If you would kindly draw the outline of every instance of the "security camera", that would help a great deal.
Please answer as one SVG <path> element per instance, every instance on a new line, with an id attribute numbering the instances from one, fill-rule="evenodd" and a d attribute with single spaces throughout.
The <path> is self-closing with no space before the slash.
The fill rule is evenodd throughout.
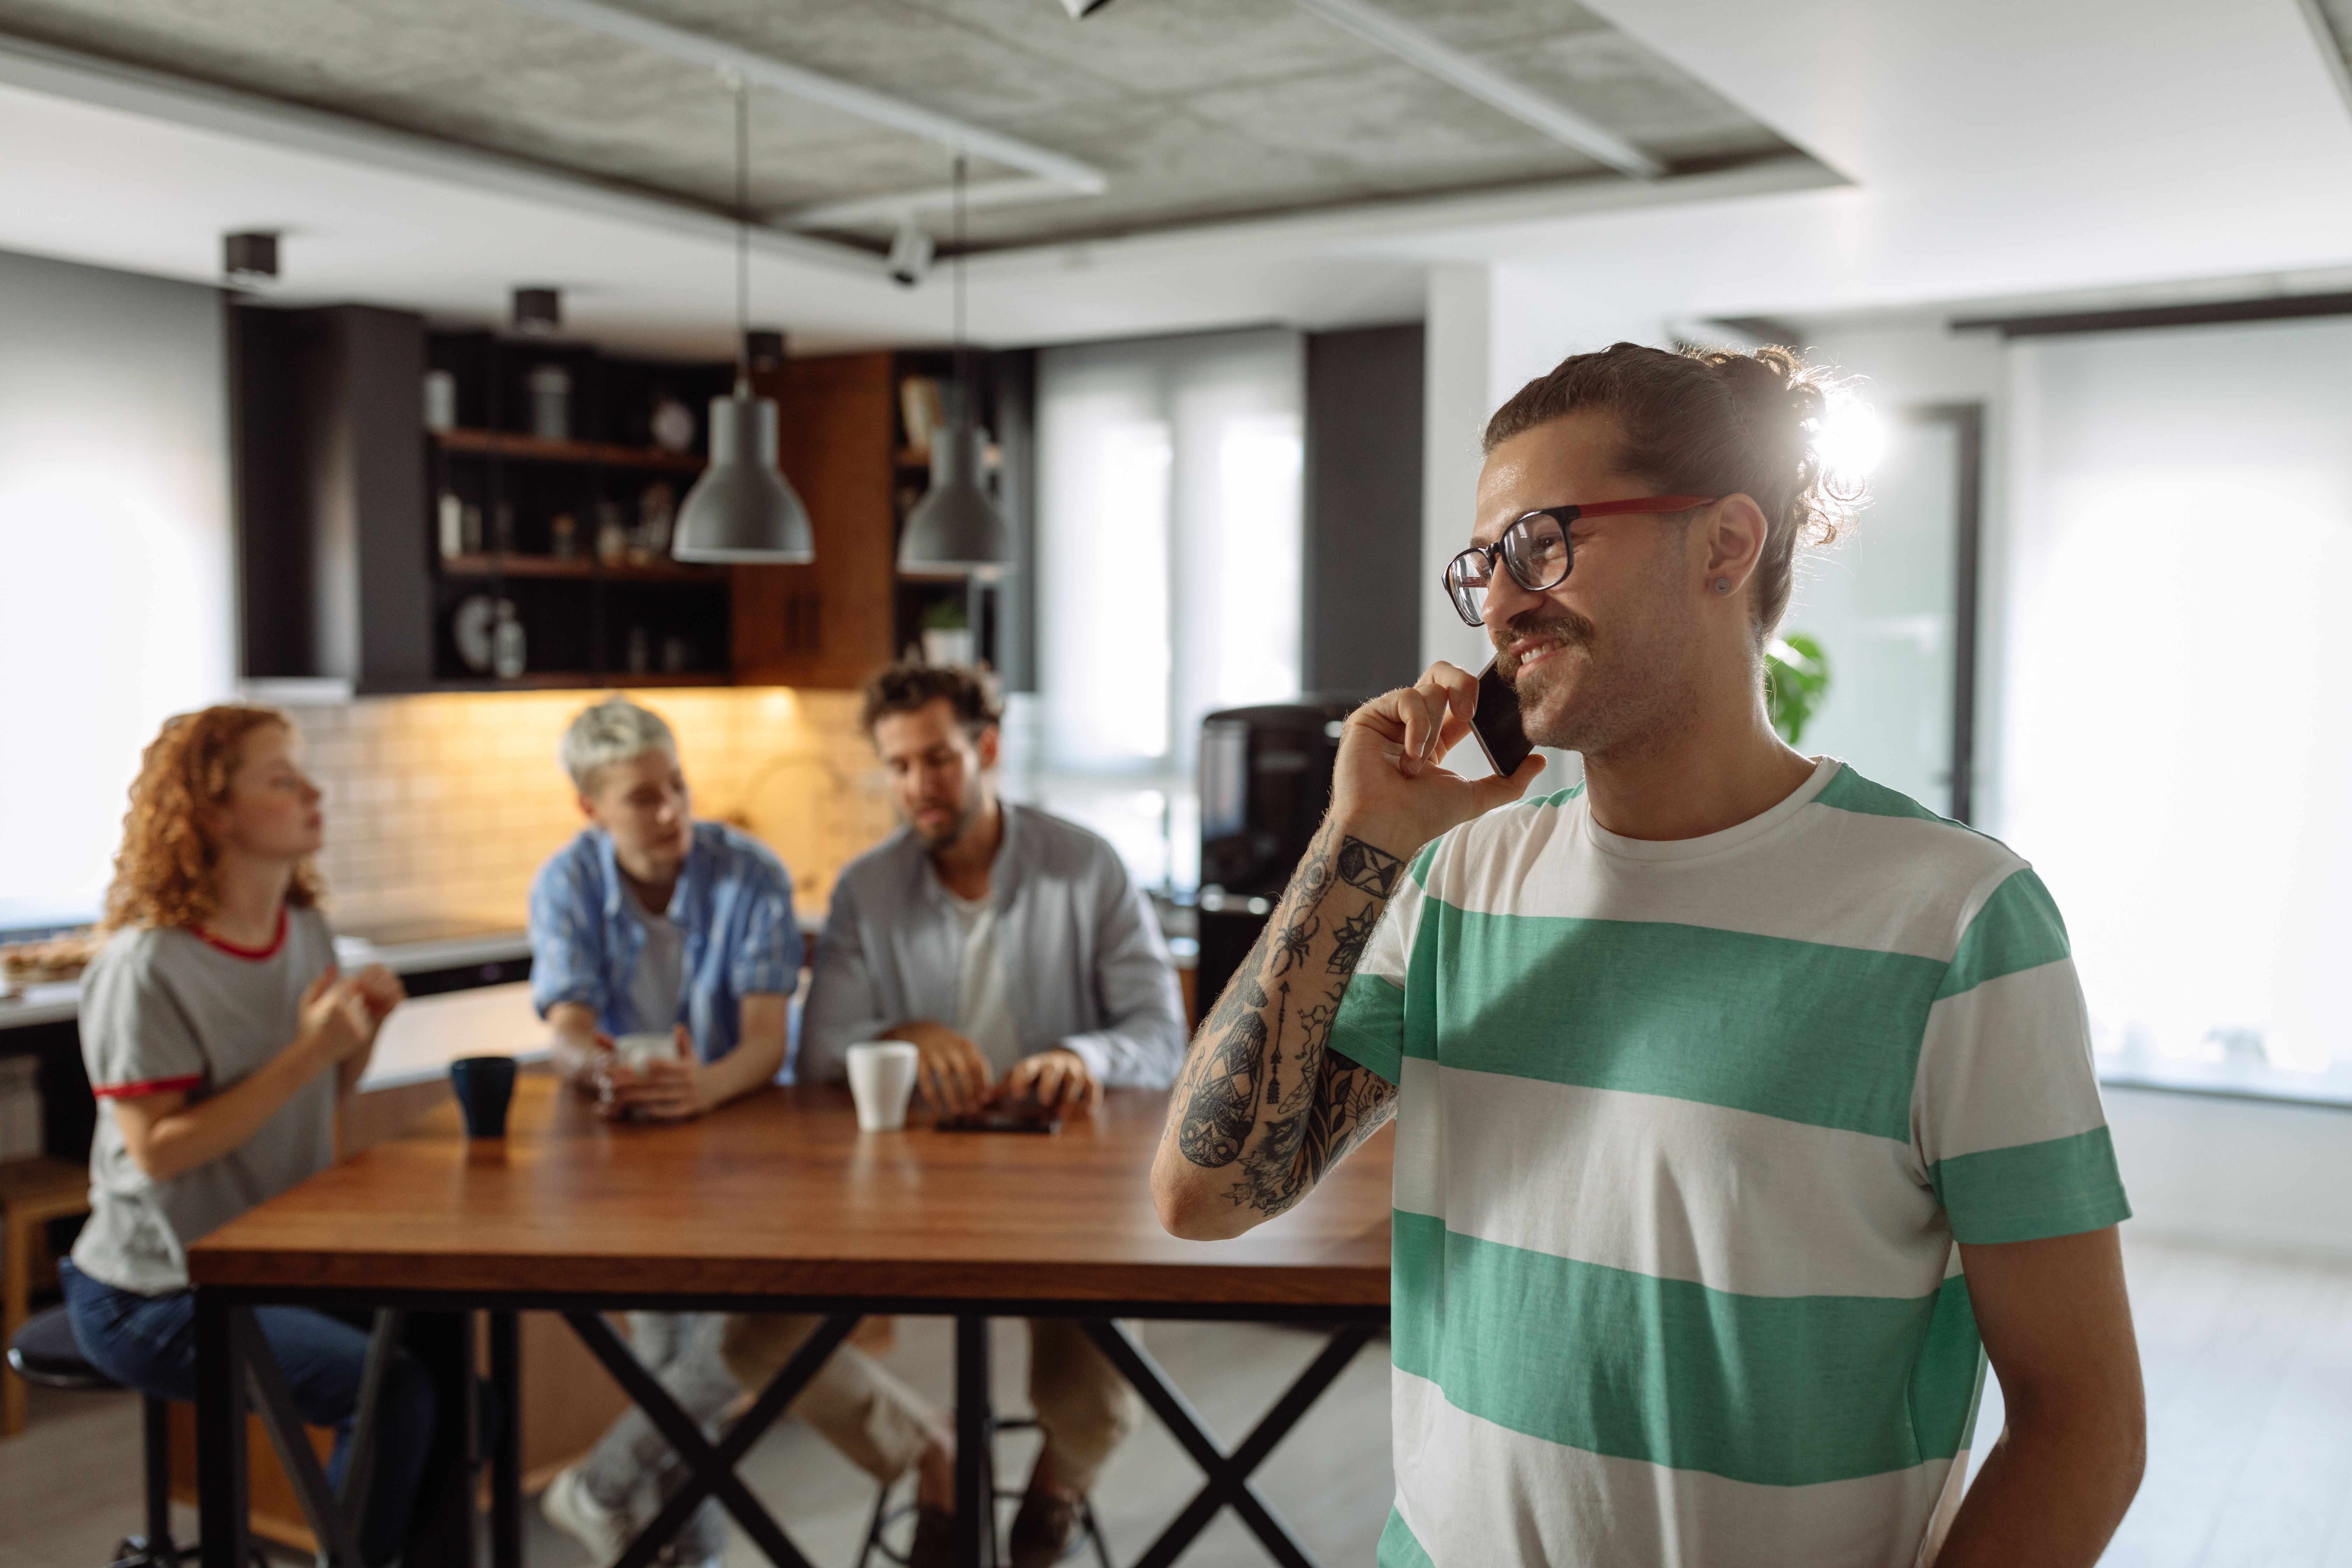
<path id="1" fill-rule="evenodd" d="M 888 255 L 888 269 L 895 281 L 910 289 L 920 281 L 929 269 L 935 252 L 934 242 L 910 214 L 901 224 L 894 236 Z"/>

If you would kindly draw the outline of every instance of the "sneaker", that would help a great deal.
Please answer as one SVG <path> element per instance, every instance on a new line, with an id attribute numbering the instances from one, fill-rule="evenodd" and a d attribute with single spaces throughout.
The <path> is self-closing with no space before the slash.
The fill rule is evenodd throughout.
<path id="1" fill-rule="evenodd" d="M 589 1494 L 579 1465 L 563 1469 L 551 1481 L 541 1495 L 542 1512 L 550 1523 L 579 1542 L 588 1551 L 593 1568 L 606 1568 L 618 1559 L 635 1535 L 632 1522 L 622 1510 L 604 1505 Z"/>
<path id="2" fill-rule="evenodd" d="M 1012 1568 L 1049 1568 L 1069 1553 L 1079 1520 L 1080 1499 L 1033 1483 L 1024 1495 L 1011 1528 L 1009 1542 Z"/>

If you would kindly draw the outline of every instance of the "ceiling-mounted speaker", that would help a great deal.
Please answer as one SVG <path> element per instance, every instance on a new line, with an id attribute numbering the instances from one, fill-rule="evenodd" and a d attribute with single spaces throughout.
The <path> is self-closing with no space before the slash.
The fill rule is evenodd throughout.
<path id="1" fill-rule="evenodd" d="M 549 336 L 559 331 L 562 323 L 560 289 L 545 287 L 518 287 L 512 290 L 511 324 L 516 331 L 528 335 Z"/>
<path id="2" fill-rule="evenodd" d="M 278 275 L 278 234 L 275 231 L 247 231 L 224 236 L 224 270 L 231 279 L 245 281 L 274 280 Z"/>
<path id="3" fill-rule="evenodd" d="M 1110 3 L 1110 0 L 1062 0 L 1064 7 L 1072 20 L 1080 20 L 1098 11 Z"/>

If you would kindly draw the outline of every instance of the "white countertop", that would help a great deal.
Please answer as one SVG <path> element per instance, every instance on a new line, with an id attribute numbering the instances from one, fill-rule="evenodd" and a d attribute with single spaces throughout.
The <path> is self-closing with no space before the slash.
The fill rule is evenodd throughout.
<path id="1" fill-rule="evenodd" d="M 546 1059 L 551 1047 L 551 1033 L 532 1009 L 528 983 L 512 983 L 407 999 L 383 1022 L 368 1068 L 358 1086 L 362 1092 L 425 1081 L 444 1075 L 450 1062 L 471 1056 L 506 1056 L 524 1064 Z"/>
<path id="2" fill-rule="evenodd" d="M 491 931 L 420 941 L 379 944 L 351 935 L 336 936 L 338 963 L 352 971 L 378 962 L 402 975 L 517 961 L 530 955 L 528 933 L 519 930 Z M 81 989 L 78 982 L 27 986 L 14 999 L 0 999 L 0 1029 L 72 1020 L 78 1016 Z"/>

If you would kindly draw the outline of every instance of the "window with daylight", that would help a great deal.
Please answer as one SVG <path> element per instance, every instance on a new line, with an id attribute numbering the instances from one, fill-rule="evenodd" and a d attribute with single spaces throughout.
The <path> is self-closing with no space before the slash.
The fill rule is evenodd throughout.
<path id="1" fill-rule="evenodd" d="M 2352 1017 L 2342 982 L 2352 935 L 2352 820 L 2343 803 L 2352 768 L 2352 691 L 2343 680 L 2340 563 L 2352 550 L 2352 321 L 2294 321 L 2053 338 L 2012 349 L 2015 507 L 2009 551 L 2000 807 L 1991 825 L 2042 871 L 2066 918 L 2087 995 L 2101 1066 L 2110 1079 L 2352 1099 Z"/>
<path id="2" fill-rule="evenodd" d="M 1196 759 L 1202 716 L 1216 709 L 1287 699 L 1300 689 L 1303 353 L 1296 332 L 1259 331 L 1051 349 L 1041 355 L 1038 385 L 1038 709 L 1029 794 L 1110 837 L 1142 881 L 1183 891 L 1197 884 Z"/>
<path id="3" fill-rule="evenodd" d="M 0 928 L 36 929 L 91 920 L 101 905 L 140 754 L 168 714 L 226 699 L 235 687 L 223 308 L 216 289 L 0 252 L 0 665 L 10 678 L 9 728 L 24 743 L 0 770 Z"/>

